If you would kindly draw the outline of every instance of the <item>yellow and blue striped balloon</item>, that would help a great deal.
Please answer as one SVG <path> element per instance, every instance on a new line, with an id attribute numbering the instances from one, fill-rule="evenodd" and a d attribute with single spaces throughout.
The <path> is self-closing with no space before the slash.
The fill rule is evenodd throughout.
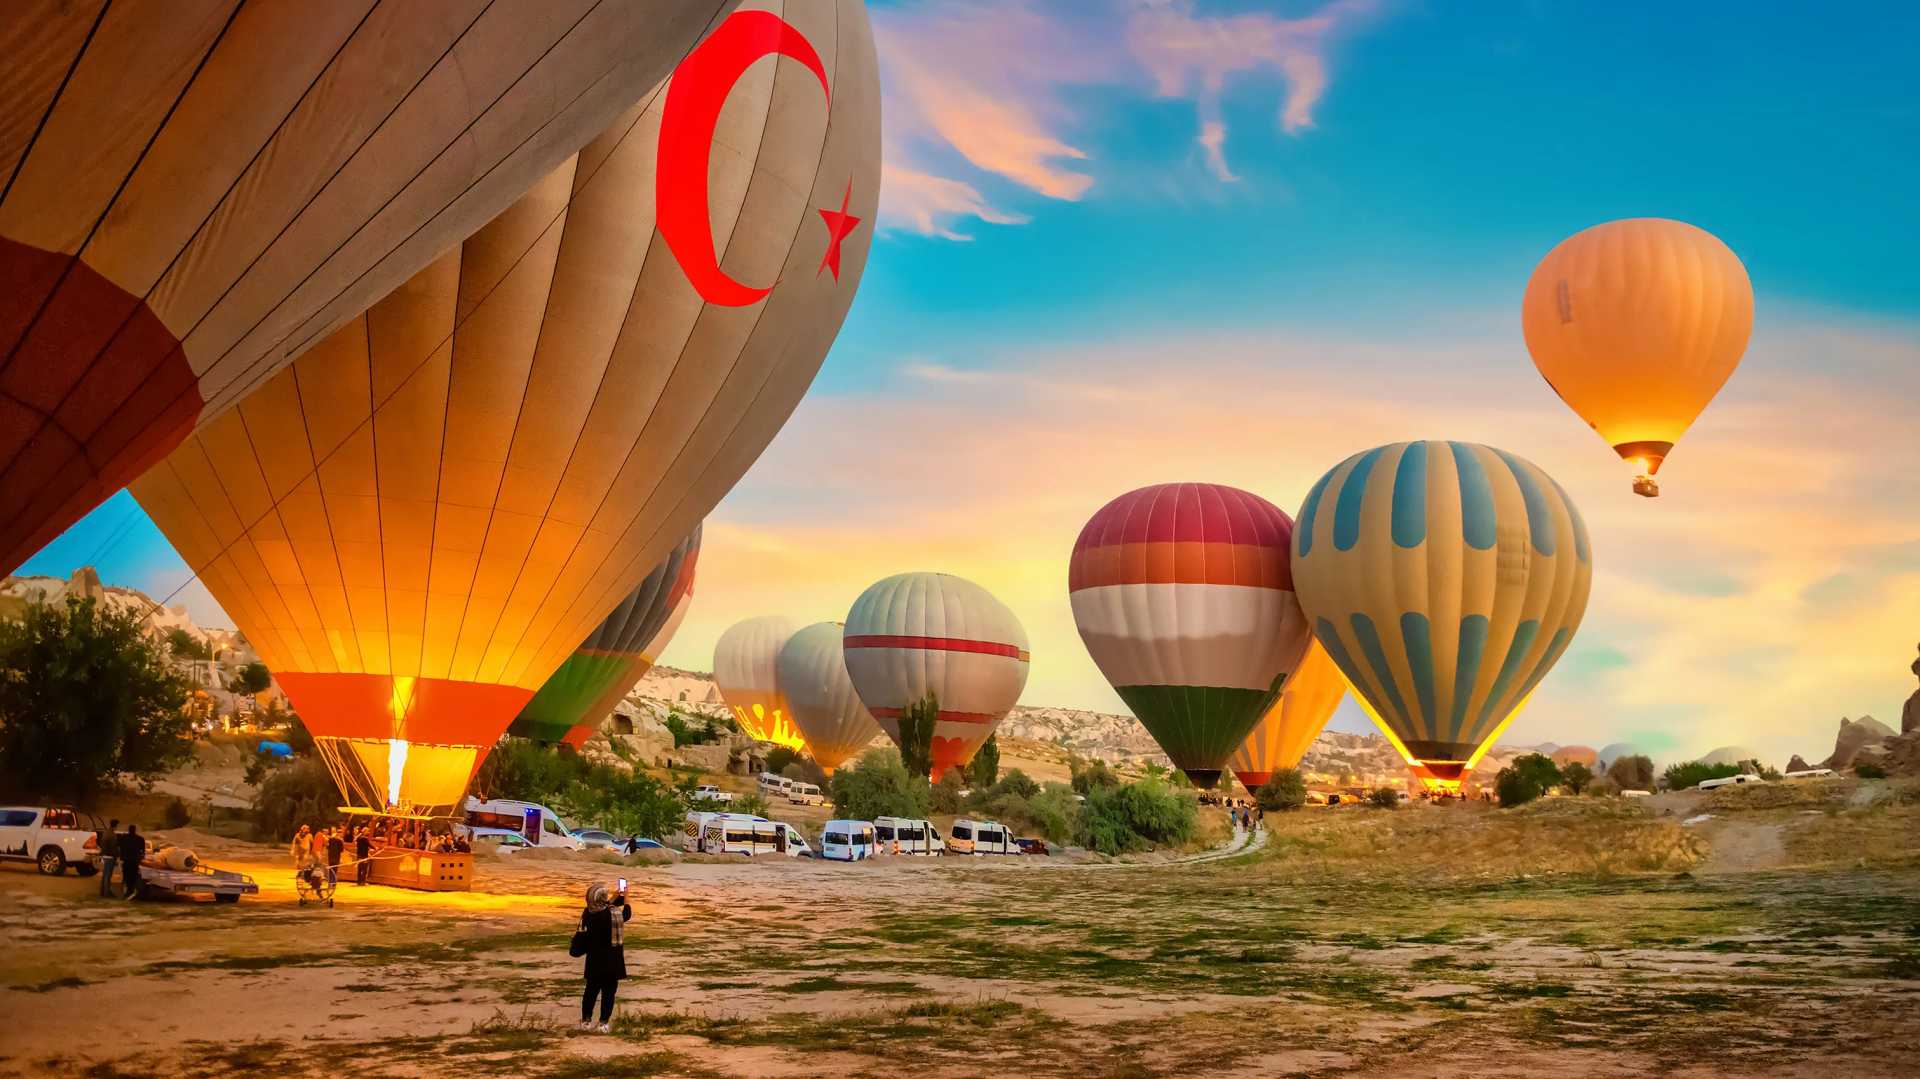
<path id="1" fill-rule="evenodd" d="M 1382 446 L 1351 456 L 1318 480 L 1300 510 L 1293 536 L 1292 569 L 1296 592 L 1315 634 L 1372 716 L 1411 763 L 1422 764 L 1439 779 L 1454 780 L 1470 769 L 1565 650 L 1584 613 L 1592 580 L 1591 542 L 1579 512 L 1560 485 L 1534 464 L 1505 451 L 1473 443 L 1423 440 Z"/>

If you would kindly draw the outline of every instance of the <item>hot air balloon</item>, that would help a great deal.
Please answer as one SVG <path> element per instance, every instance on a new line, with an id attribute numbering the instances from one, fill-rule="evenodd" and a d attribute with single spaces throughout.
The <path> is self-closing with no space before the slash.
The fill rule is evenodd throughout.
<path id="1" fill-rule="evenodd" d="M 1584 612 L 1593 573 L 1585 524 L 1563 489 L 1538 467 L 1506 451 L 1464 442 L 1426 441 L 1381 446 L 1350 457 L 1320 479 L 1303 503 L 1293 542 L 1293 573 L 1300 600 L 1317 637 L 1371 716 L 1409 763 L 1422 766 L 1438 781 L 1455 784 L 1479 759 L 1568 646 Z"/>
<path id="2" fill-rule="evenodd" d="M 1106 504 L 1082 529 L 1071 556 L 1068 587 L 1076 624 L 1094 662 L 1177 767 L 1201 787 L 1213 787 L 1227 761 L 1276 700 L 1288 675 L 1300 664 L 1311 636 L 1294 595 L 1288 553 L 1294 522 L 1266 500 L 1232 487 L 1178 482 L 1137 489 Z"/>
<path id="3" fill-rule="evenodd" d="M 665 91 L 637 105 L 499 217 L 202 429 L 132 487 L 135 495 L 280 679 L 356 807 L 441 812 L 459 800 L 473 768 L 550 674 L 703 517 L 754 460 L 803 394 L 845 314 L 864 263 L 870 229 L 845 227 L 872 214 L 878 173 L 878 89 L 871 33 L 860 5 L 848 2 L 790 5 L 787 22 L 762 10 L 734 12 L 691 52 Z M 724 269 L 665 238 L 690 213 L 715 222 L 725 249 Z M 706 163 L 698 190 L 664 177 L 691 157 Z M 746 298 L 720 291 L 714 276 L 772 291 Z"/>
<path id="4" fill-rule="evenodd" d="M 826 773 L 830 774 L 843 762 L 883 732 L 858 697 L 847 671 L 843 648 L 844 625 L 839 622 L 819 622 L 795 632 L 777 654 L 777 678 L 790 706 L 792 720 L 805 740 L 807 751 Z"/>
<path id="5" fill-rule="evenodd" d="M 1229 766 L 1248 791 L 1256 791 L 1268 782 L 1275 771 L 1296 768 L 1345 695 L 1347 684 L 1320 644 L 1312 642 L 1295 670 L 1286 678 L 1279 698 L 1269 709 L 1229 760 Z"/>
<path id="6" fill-rule="evenodd" d="M 692 591 L 701 535 L 698 527 L 649 574 L 579 646 L 546 681 L 509 726 L 507 734 L 543 741 L 562 742 L 579 749 L 613 708 L 654 663 L 681 617 Z"/>
<path id="7" fill-rule="evenodd" d="M 862 703 L 897 746 L 901 741 L 899 719 L 908 708 L 933 700 L 938 706 L 931 741 L 931 778 L 938 780 L 947 768 L 966 765 L 1020 698 L 1028 675 L 1030 655 L 1026 633 L 1010 609 L 979 585 L 957 576 L 922 572 L 899 574 L 874 583 L 857 598 L 846 618 L 843 645 L 847 670 Z"/>
<path id="8" fill-rule="evenodd" d="M 716 642 L 713 662 L 715 683 L 743 731 L 755 739 L 798 749 L 805 745 L 803 737 L 793 723 L 792 707 L 778 677 L 777 662 L 780 652 L 799 627 L 790 618 L 774 615 L 746 619 L 728 628 Z"/>
<path id="9" fill-rule="evenodd" d="M 102 0 L 21 0 L 1 7 L 0 185 L 0 506 L 0 572 L 14 567 L 292 358 L 480 227 L 657 85 L 734 0 L 652 5 L 414 3 L 392 0 L 327 3 L 107 3 Z"/>
<path id="10" fill-rule="evenodd" d="M 1683 222 L 1649 218 L 1614 221 L 1589 228 L 1561 242 L 1540 262 L 1527 286 L 1522 309 L 1523 332 L 1537 369 L 1560 397 L 1638 472 L 1633 491 L 1651 497 L 1659 494 L 1654 476 L 1676 442 L 1729 378 L 1746 349 L 1754 315 L 1750 280 L 1738 257 L 1715 236 Z"/>

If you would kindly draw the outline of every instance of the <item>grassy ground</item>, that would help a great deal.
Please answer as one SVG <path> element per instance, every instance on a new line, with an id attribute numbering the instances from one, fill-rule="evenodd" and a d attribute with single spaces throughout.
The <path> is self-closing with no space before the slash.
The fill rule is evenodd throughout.
<path id="1" fill-rule="evenodd" d="M 1711 812 L 1744 828 L 1781 828 L 1790 862 L 1762 871 L 1714 873 L 1713 831 L 1614 803 L 1566 799 L 1509 813 L 1477 806 L 1309 812 L 1270 819 L 1274 841 L 1261 853 L 1205 864 L 1098 870 L 1015 860 L 860 866 L 690 864 L 644 870 L 646 902 L 627 932 L 630 971 L 612 1035 L 577 1032 L 577 961 L 565 959 L 566 905 L 535 906 L 532 892 L 563 887 L 549 876 L 499 880 L 529 897 L 479 914 L 369 900 L 325 914 L 268 901 L 220 911 L 147 906 L 103 916 L 85 900 L 35 892 L 27 912 L 14 874 L 0 875 L 0 914 L 31 927 L 0 972 L 13 1032 L 70 1010 L 113 1012 L 118 1002 L 172 999 L 143 1054 L 58 1050 L 0 1033 L 0 1073 L 213 1076 L 266 1068 L 278 1075 L 462 1076 L 959 1075 L 1388 1074 L 1785 1074 L 1907 1075 L 1920 1006 L 1920 835 L 1905 793 L 1860 803 L 1856 790 L 1836 788 L 1809 802 L 1716 805 Z"/>

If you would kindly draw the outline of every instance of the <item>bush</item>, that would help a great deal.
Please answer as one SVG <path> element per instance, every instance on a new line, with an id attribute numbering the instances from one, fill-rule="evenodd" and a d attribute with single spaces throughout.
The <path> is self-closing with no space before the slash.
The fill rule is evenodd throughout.
<path id="1" fill-rule="evenodd" d="M 940 780 L 931 786 L 932 811 L 941 814 L 953 814 L 961 811 L 963 799 L 961 795 L 962 787 L 961 769 L 949 768 L 943 774 Z"/>
<path id="2" fill-rule="evenodd" d="M 1883 766 L 1870 762 L 1858 762 L 1853 766 L 1856 777 L 1863 779 L 1886 779 L 1888 774 Z"/>
<path id="3" fill-rule="evenodd" d="M 587 762 L 576 754 L 561 754 L 551 747 L 522 739 L 511 738 L 494 747 L 481 767 L 472 786 L 475 795 L 484 799 L 514 799 L 553 805 L 571 786 L 584 780 L 592 769 Z"/>
<path id="4" fill-rule="evenodd" d="M 827 775 L 817 762 L 809 758 L 802 758 L 787 765 L 777 773 L 787 779 L 813 783 L 825 790 L 829 781 Z"/>
<path id="5" fill-rule="evenodd" d="M 212 655 L 207 645 L 197 640 L 183 628 L 176 627 L 167 632 L 166 641 L 170 652 L 176 659 L 203 661 L 211 659 Z"/>
<path id="6" fill-rule="evenodd" d="M 897 728 L 899 735 L 899 752 L 905 769 L 910 776 L 924 779 L 930 776 L 932 761 L 932 740 L 938 712 L 938 697 L 931 693 L 921 700 L 908 705 L 897 720 Z"/>
<path id="7" fill-rule="evenodd" d="M 782 745 L 776 745 L 767 753 L 765 770 L 776 775 L 786 775 L 787 768 L 803 759 L 802 754 L 794 748 Z"/>
<path id="8" fill-rule="evenodd" d="M 1562 783 L 1574 796 L 1579 794 L 1594 780 L 1594 774 L 1586 765 L 1578 761 L 1571 761 L 1561 771 Z"/>
<path id="9" fill-rule="evenodd" d="M 597 827 L 620 836 L 637 835 L 661 839 L 679 830 L 687 805 L 677 789 L 641 771 L 625 772 L 605 765 L 579 769 L 547 803 L 557 808 L 574 827 Z M 541 752 L 557 758 L 572 758 L 566 765 L 572 771 L 579 758 L 542 745 L 533 747 Z"/>
<path id="10" fill-rule="evenodd" d="M 309 759 L 296 761 L 271 769 L 257 789 L 253 803 L 255 837 L 264 841 L 283 842 L 291 839 L 299 824 L 330 825 L 338 822 L 340 797 L 330 774 L 319 760 Z"/>
<path id="11" fill-rule="evenodd" d="M 973 789 L 990 787 L 997 782 L 999 775 L 1000 751 L 997 742 L 997 735 L 990 735 L 966 767 L 965 774 L 966 786 Z"/>
<path id="12" fill-rule="evenodd" d="M 1370 804 L 1379 808 L 1394 809 L 1399 807 L 1401 800 L 1400 792 L 1390 788 L 1376 788 L 1369 793 L 1368 800 Z"/>
<path id="13" fill-rule="evenodd" d="M 191 822 L 191 815 L 189 809 L 182 799 L 174 796 L 165 807 L 163 815 L 163 827 L 167 829 L 175 829 L 187 827 Z"/>
<path id="14" fill-rule="evenodd" d="M 1255 794 L 1256 804 L 1263 810 L 1269 812 L 1296 809 L 1306 805 L 1307 789 L 1302 773 L 1297 769 L 1282 769 L 1273 773 L 1269 780 Z"/>
<path id="15" fill-rule="evenodd" d="M 772 807 L 765 797 L 756 791 L 756 792 L 735 799 L 731 806 L 731 811 L 756 816 L 764 817 L 768 816 Z"/>
<path id="16" fill-rule="evenodd" d="M 871 820 L 879 816 L 926 817 L 931 809 L 931 790 L 927 781 L 910 776 L 897 751 L 890 747 L 868 749 L 855 764 L 842 766 L 832 775 L 829 792 L 837 818 Z"/>
<path id="17" fill-rule="evenodd" d="M 1104 760 L 1096 759 L 1088 761 L 1070 760 L 1071 787 L 1079 795 L 1090 797 L 1095 790 L 1116 787 L 1121 783 Z"/>
<path id="18" fill-rule="evenodd" d="M 1149 778 L 1122 786 L 1098 788 L 1087 797 L 1077 834 L 1080 844 L 1104 854 L 1116 854 L 1185 841 L 1193 832 L 1197 812 L 1193 801 L 1162 780 Z"/>
<path id="19" fill-rule="evenodd" d="M 1662 783 L 1668 790 L 1681 790 L 1693 788 L 1700 782 L 1711 779 L 1730 777 L 1741 773 L 1739 765 L 1731 763 L 1709 765 L 1699 761 L 1675 763 L 1666 769 L 1662 777 Z"/>
<path id="20" fill-rule="evenodd" d="M 1040 785 L 1020 770 L 1015 769 L 986 789 L 985 796 L 989 801 L 1009 794 L 1018 796 L 1023 799 L 1031 799 L 1040 792 Z M 976 790 L 975 797 L 979 798 L 983 792 Z"/>
<path id="21" fill-rule="evenodd" d="M 673 737 L 676 749 L 689 745 L 708 744 L 719 740 L 726 729 L 707 717 L 699 717 L 699 722 L 694 722 L 676 711 L 671 710 L 664 724 Z"/>
<path id="22" fill-rule="evenodd" d="M 1563 776 L 1558 766 L 1547 756 L 1535 753 L 1521 756 L 1508 766 L 1501 769 L 1496 776 L 1495 785 L 1496 794 L 1502 806 L 1510 808 L 1535 800 L 1551 789 L 1562 784 Z"/>
<path id="23" fill-rule="evenodd" d="M 1654 789 L 1655 775 L 1651 759 L 1644 755 L 1629 755 L 1617 759 L 1606 767 L 1606 776 L 1618 790 L 1634 789 L 1650 791 Z"/>

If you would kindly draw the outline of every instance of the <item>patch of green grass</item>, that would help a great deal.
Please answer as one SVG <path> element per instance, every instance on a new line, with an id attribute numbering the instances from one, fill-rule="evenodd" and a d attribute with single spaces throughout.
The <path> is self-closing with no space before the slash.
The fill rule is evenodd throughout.
<path id="1" fill-rule="evenodd" d="M 642 1079 L 669 1074 L 689 1074 L 689 1066 L 680 1054 L 667 1051 L 627 1054 L 597 1059 L 578 1057 L 569 1057 L 551 1065 L 537 1074 L 542 1079 Z"/>
<path id="2" fill-rule="evenodd" d="M 917 983 L 902 981 L 846 981 L 831 973 L 802 979 L 796 981 L 769 987 L 774 992 L 796 994 L 837 991 L 848 991 L 899 994 L 919 993 L 922 989 Z"/>
<path id="3" fill-rule="evenodd" d="M 1431 971 L 1453 967 L 1459 962 L 1455 956 L 1448 954 L 1436 954 L 1415 959 L 1409 965 L 1409 969 L 1415 971 Z"/>
<path id="4" fill-rule="evenodd" d="M 1503 983 L 1494 987 L 1494 992 L 1501 997 L 1526 998 L 1558 998 L 1570 996 L 1574 991 L 1574 987 L 1563 983 L 1543 981 Z"/>
<path id="5" fill-rule="evenodd" d="M 17 985 L 10 987 L 14 990 L 38 993 L 43 993 L 56 989 L 81 987 L 90 983 L 81 978 L 73 976 L 66 976 L 33 985 Z"/>

